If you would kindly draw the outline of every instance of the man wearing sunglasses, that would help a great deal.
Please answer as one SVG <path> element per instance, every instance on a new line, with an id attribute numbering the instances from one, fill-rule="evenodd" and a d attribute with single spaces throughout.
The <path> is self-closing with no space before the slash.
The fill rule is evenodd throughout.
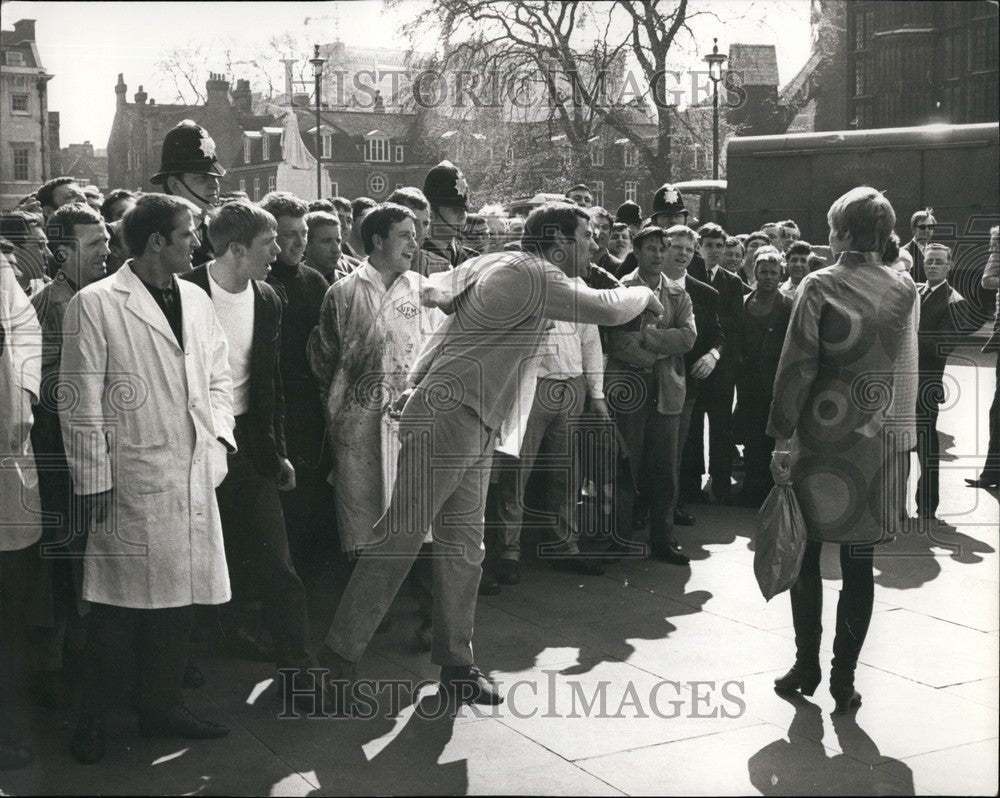
<path id="1" fill-rule="evenodd" d="M 915 283 L 925 283 L 927 279 L 924 269 L 924 248 L 931 241 L 936 223 L 932 207 L 916 211 L 912 216 L 910 224 L 912 237 L 904 248 L 911 256 L 913 263 L 910 273 Z"/>

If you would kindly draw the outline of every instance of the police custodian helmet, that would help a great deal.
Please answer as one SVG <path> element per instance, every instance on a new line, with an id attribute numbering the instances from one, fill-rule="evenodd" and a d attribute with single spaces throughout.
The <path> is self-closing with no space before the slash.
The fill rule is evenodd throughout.
<path id="1" fill-rule="evenodd" d="M 167 133 L 162 146 L 160 171 L 150 178 L 152 184 L 163 184 L 168 176 L 185 173 L 199 173 L 222 177 L 227 173 L 217 159 L 215 142 L 205 129 L 191 120 L 183 120 Z"/>

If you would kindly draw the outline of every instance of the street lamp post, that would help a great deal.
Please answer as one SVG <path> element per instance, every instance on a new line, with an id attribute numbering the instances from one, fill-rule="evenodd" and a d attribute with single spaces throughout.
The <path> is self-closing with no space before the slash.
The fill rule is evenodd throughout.
<path id="1" fill-rule="evenodd" d="M 321 58 L 319 52 L 319 44 L 314 44 L 314 56 L 310 61 L 313 67 L 315 82 L 315 101 L 316 123 L 315 148 L 317 167 L 317 199 L 322 199 L 323 188 L 322 183 L 322 168 L 321 123 L 321 82 L 323 69 L 326 59 Z"/>
<path id="2" fill-rule="evenodd" d="M 728 57 L 719 53 L 717 43 L 717 37 L 713 41 L 713 52 L 703 57 L 709 66 L 709 77 L 713 84 L 713 180 L 719 180 L 719 84 L 722 79 L 722 65 Z"/>

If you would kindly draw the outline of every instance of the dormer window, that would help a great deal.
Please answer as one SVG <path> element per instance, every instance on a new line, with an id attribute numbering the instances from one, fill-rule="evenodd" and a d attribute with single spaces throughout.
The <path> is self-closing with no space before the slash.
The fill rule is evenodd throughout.
<path id="1" fill-rule="evenodd" d="M 387 138 L 367 138 L 365 142 L 365 149 L 364 160 L 370 162 L 390 162 L 390 140 Z"/>
<path id="2" fill-rule="evenodd" d="M 270 156 L 270 136 L 265 133 L 262 137 L 262 157 L 264 161 L 269 160 Z"/>
<path id="3" fill-rule="evenodd" d="M 5 51 L 5 61 L 7 66 L 25 66 L 25 58 L 23 52 L 12 50 Z"/>
<path id="4" fill-rule="evenodd" d="M 243 144 L 243 155 L 244 163 L 247 164 L 251 163 L 251 141 L 248 139 L 244 139 Z"/>

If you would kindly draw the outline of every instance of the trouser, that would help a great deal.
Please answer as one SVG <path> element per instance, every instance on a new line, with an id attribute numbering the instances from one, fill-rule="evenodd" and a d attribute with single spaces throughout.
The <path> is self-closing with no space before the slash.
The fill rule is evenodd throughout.
<path id="1" fill-rule="evenodd" d="M 920 474 L 916 489 L 916 502 L 918 514 L 932 515 L 936 512 L 939 502 L 940 460 L 939 438 L 937 428 L 939 406 L 934 399 L 926 402 L 922 400 L 924 391 L 920 390 L 921 397 L 916 404 L 917 436 L 917 455 L 920 466 Z"/>
<path id="2" fill-rule="evenodd" d="M 561 548 L 570 553 L 578 552 L 579 531 L 574 515 L 581 481 L 578 445 L 573 432 L 578 425 L 585 401 L 586 384 L 583 376 L 566 380 L 539 379 L 518 459 L 500 461 L 497 486 L 498 496 L 497 506 L 499 547 L 498 552 L 500 558 L 519 560 L 521 528 L 525 507 L 524 503 L 525 489 L 532 470 L 536 468 L 542 472 L 546 481 L 544 510 L 556 519 L 555 537 L 561 542 Z"/>
<path id="3" fill-rule="evenodd" d="M 325 456 L 318 465 L 313 466 L 298 458 L 292 459 L 296 475 L 296 486 L 293 490 L 278 492 L 287 532 L 287 542 L 296 571 L 310 585 L 321 569 L 324 562 L 334 555 L 339 547 L 336 540 L 333 487 L 326 481 L 331 467 Z M 321 429 L 317 434 L 324 435 Z"/>
<path id="4" fill-rule="evenodd" d="M 634 409 L 615 409 L 615 419 L 628 451 L 631 493 L 650 509 L 650 543 L 654 550 L 665 549 L 673 540 L 673 513 L 676 503 L 677 493 L 681 414 L 663 415 L 657 409 L 657 387 L 655 374 L 641 374 L 645 384 L 644 398 L 641 405 Z"/>
<path id="5" fill-rule="evenodd" d="M 161 609 L 135 609 L 92 602 L 89 620 L 85 657 L 82 709 L 84 713 L 103 712 L 118 703 L 123 694 L 123 685 L 128 683 L 128 666 L 134 655 L 139 677 L 138 693 L 140 713 L 144 715 L 158 713 L 183 705 L 181 689 L 193 616 L 193 605 Z"/>
<path id="6" fill-rule="evenodd" d="M 766 430 L 770 407 L 764 406 L 749 408 L 743 418 L 746 427 L 742 430 L 744 438 L 744 474 L 743 495 L 748 499 L 762 501 L 773 486 L 773 478 L 770 472 L 770 459 L 775 443 L 774 438 L 768 436 Z"/>
<path id="7" fill-rule="evenodd" d="M 720 373 L 715 372 L 698 386 L 682 451 L 680 475 L 680 490 L 686 495 L 697 494 L 701 489 L 701 478 L 705 470 L 704 445 L 704 420 L 706 413 L 709 420 L 709 473 L 712 478 L 713 490 L 717 498 L 723 498 L 729 494 L 731 484 L 733 448 L 732 413 L 734 388 L 732 380 Z M 692 380 L 688 380 L 689 389 Z"/>
<path id="8" fill-rule="evenodd" d="M 998 352 L 995 370 L 995 387 L 993 399 L 989 412 L 989 438 L 986 459 L 980 476 L 987 479 L 1000 478 L 1000 352 Z"/>
<path id="9" fill-rule="evenodd" d="M 359 557 L 325 640 L 328 647 L 349 661 L 359 661 L 417 556 L 429 526 L 434 528 L 433 589 L 433 630 L 432 663 L 452 666 L 473 665 L 472 638 L 478 588 L 482 574 L 484 513 L 495 436 L 470 407 L 452 402 L 445 408 L 440 400 L 431 405 L 424 390 L 419 389 L 409 398 L 401 420 L 397 476 L 388 510 L 379 522 L 381 542 L 365 549 Z"/>
<path id="10" fill-rule="evenodd" d="M 840 561 L 843 583 L 838 602 L 833 664 L 834 668 L 853 673 L 870 624 L 874 593 L 873 564 L 873 547 L 851 544 L 840 544 Z M 821 541 L 808 541 L 798 577 L 790 592 L 796 647 L 796 663 L 802 665 L 818 666 L 822 631 L 822 580 L 820 569 Z"/>
<path id="11" fill-rule="evenodd" d="M 250 442 L 246 433 L 246 416 L 237 418 L 235 434 L 238 450 L 228 456 L 228 475 L 216 491 L 233 595 L 232 601 L 220 609 L 223 617 L 237 622 L 238 614 L 252 598 L 260 596 L 265 621 L 274 643 L 278 667 L 301 665 L 308 662 L 309 635 L 305 589 L 292 564 L 280 498 L 274 477 L 261 475 L 255 467 L 249 450 Z"/>

